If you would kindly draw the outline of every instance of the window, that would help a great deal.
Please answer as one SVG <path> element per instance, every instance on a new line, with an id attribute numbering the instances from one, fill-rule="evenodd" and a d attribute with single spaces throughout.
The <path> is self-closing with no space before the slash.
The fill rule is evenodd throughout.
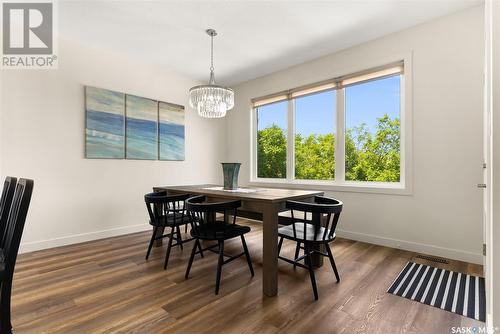
<path id="1" fill-rule="evenodd" d="M 286 101 L 283 101 L 269 104 L 256 108 L 257 122 L 257 155 L 258 157 L 257 174 L 259 178 L 276 178 L 281 179 L 286 178 L 287 144 L 287 115 L 288 105 Z"/>
<path id="2" fill-rule="evenodd" d="M 404 68 L 402 61 L 393 64 L 311 85 L 252 100 L 257 129 L 254 141 L 254 149 L 255 155 L 252 181 L 267 182 L 308 183 L 357 187 L 367 185 L 390 188 L 405 188 L 404 154 L 403 119 Z"/>
<path id="3" fill-rule="evenodd" d="M 345 89 L 345 180 L 352 181 L 400 182 L 400 75 L 389 77 L 350 86 Z"/>
<path id="4" fill-rule="evenodd" d="M 296 98 L 295 105 L 295 178 L 307 180 L 333 180 L 335 173 L 335 138 L 334 134 L 335 130 L 335 110 L 336 92 L 332 90 L 328 91 Z"/>

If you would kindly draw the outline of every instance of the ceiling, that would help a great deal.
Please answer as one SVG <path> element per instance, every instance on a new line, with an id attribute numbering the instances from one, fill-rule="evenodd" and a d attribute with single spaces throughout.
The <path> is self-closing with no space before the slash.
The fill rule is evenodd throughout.
<path id="1" fill-rule="evenodd" d="M 482 0 L 354 0 L 318 1 L 137 1 L 59 1 L 59 33 L 62 38 L 76 40 L 87 45 L 115 50 L 184 74 L 196 79 L 206 81 L 209 73 L 209 38 L 204 32 L 206 28 L 214 28 L 220 33 L 215 39 L 215 71 L 217 84 L 234 85 L 386 35 L 429 20 L 480 4 Z"/>

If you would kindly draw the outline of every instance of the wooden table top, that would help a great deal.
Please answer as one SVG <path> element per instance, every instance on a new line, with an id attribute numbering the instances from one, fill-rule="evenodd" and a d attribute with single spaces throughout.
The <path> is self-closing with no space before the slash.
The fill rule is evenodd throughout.
<path id="1" fill-rule="evenodd" d="M 206 184 L 201 185 L 190 185 L 154 187 L 154 191 L 163 190 L 169 190 L 179 192 L 183 192 L 191 194 L 210 195 L 222 198 L 237 199 L 243 199 L 259 201 L 274 202 L 279 202 L 287 200 L 298 199 L 325 194 L 322 191 L 308 190 L 284 189 L 280 188 L 244 187 L 243 189 L 255 189 L 255 192 L 236 192 L 213 189 L 206 189 L 209 188 L 221 187 L 220 185 Z"/>

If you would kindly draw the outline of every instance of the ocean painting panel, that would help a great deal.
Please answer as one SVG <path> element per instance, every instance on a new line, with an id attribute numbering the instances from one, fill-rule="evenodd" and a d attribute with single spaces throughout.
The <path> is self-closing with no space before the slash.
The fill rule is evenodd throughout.
<path id="1" fill-rule="evenodd" d="M 159 102 L 159 118 L 160 122 L 159 135 L 160 133 L 159 148 L 160 160 L 170 160 L 181 161 L 185 159 L 185 116 L 184 107 L 182 106 Z"/>
<path id="2" fill-rule="evenodd" d="M 85 154 L 86 158 L 108 158 L 121 159 L 125 158 L 125 141 L 124 137 L 125 125 L 125 94 L 109 90 L 86 86 L 85 91 L 86 121 L 86 147 Z"/>
<path id="3" fill-rule="evenodd" d="M 126 159 L 135 159 L 154 160 L 158 159 L 158 102 L 154 100 L 126 94 L 126 115 L 127 119 L 126 126 Z"/>

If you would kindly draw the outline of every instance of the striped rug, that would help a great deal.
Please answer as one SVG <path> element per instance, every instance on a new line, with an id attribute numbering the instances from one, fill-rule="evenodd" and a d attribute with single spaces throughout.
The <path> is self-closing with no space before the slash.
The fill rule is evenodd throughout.
<path id="1" fill-rule="evenodd" d="M 408 262 L 391 286 L 387 292 L 399 296 L 458 314 L 485 322 L 485 283 L 484 278 L 437 268 L 431 266 Z"/>

